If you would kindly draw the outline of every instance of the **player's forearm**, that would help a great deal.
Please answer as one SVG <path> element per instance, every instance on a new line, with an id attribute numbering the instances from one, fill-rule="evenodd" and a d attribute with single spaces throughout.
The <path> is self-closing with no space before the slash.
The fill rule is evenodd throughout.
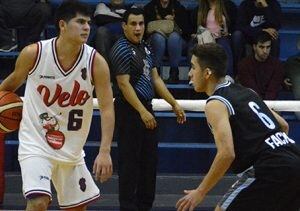
<path id="1" fill-rule="evenodd" d="M 18 89 L 23 82 L 24 80 L 22 78 L 18 77 L 17 76 L 14 72 L 10 74 L 0 85 L 0 91 L 11 91 L 13 92 Z"/>
<path id="2" fill-rule="evenodd" d="M 112 139 L 113 138 L 113 134 L 115 122 L 115 117 L 113 105 L 108 108 L 101 110 L 101 140 L 100 149 L 98 150 L 105 152 L 110 152 Z"/>
<path id="3" fill-rule="evenodd" d="M 120 83 L 119 86 L 123 95 L 126 100 L 134 109 L 140 113 L 144 112 L 146 109 L 139 99 L 136 93 L 133 88 L 130 84 L 125 84 L 120 86 Z"/>
<path id="4" fill-rule="evenodd" d="M 229 168 L 232 163 L 234 159 L 234 155 L 228 153 L 222 152 L 218 152 L 211 166 L 209 171 L 197 189 L 198 189 L 201 194 L 206 195 L 216 184 L 223 176 Z"/>

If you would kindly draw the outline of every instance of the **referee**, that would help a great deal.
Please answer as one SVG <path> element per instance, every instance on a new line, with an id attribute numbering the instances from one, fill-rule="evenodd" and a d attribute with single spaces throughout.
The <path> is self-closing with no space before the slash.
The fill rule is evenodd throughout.
<path id="1" fill-rule="evenodd" d="M 136 8 L 131 8 L 125 12 L 123 26 L 124 36 L 119 39 L 112 48 L 110 56 L 111 68 L 119 91 L 115 99 L 116 130 L 118 139 L 119 181 L 119 199 L 121 211 L 142 211 L 151 210 L 155 195 L 156 172 L 158 147 L 157 130 L 157 124 L 152 107 L 151 102 L 154 96 L 155 92 L 162 98 L 166 100 L 172 107 L 177 117 L 177 123 L 184 123 L 186 120 L 185 113 L 167 89 L 164 83 L 160 77 L 155 66 L 152 52 L 142 39 L 143 37 L 145 28 L 143 10 Z"/>

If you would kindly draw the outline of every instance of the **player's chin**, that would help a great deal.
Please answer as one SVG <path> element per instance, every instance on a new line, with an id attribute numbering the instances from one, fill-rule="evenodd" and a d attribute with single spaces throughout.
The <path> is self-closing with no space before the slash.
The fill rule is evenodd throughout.
<path id="1" fill-rule="evenodd" d="M 82 43 L 86 43 L 88 40 L 89 36 L 87 35 L 82 35 L 80 36 L 80 40 Z"/>

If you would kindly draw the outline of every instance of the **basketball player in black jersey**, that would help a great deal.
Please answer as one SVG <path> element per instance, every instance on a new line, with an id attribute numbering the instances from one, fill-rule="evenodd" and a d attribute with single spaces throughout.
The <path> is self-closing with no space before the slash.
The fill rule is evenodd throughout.
<path id="1" fill-rule="evenodd" d="M 192 210 L 203 201 L 205 196 L 223 176 L 229 168 L 238 175 L 239 179 L 222 198 L 215 210 L 254 211 L 297 211 L 300 206 L 300 151 L 293 140 L 288 137 L 288 123 L 276 113 L 268 108 L 259 96 L 252 90 L 225 80 L 227 59 L 224 51 L 218 44 L 206 44 L 196 47 L 192 50 L 191 69 L 189 74 L 197 92 L 205 92 L 209 95 L 205 108 L 205 113 L 216 143 L 217 153 L 208 173 L 198 187 L 193 190 L 185 190 L 185 196 L 178 200 L 176 206 L 178 211 Z"/>

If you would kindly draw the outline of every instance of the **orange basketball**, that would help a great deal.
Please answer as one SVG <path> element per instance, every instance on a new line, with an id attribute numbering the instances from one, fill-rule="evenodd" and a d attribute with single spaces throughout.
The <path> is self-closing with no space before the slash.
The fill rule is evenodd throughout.
<path id="1" fill-rule="evenodd" d="M 0 132 L 4 133 L 8 133 L 16 130 L 19 128 L 20 122 L 22 118 L 22 109 L 23 103 L 21 98 L 13 92 L 7 91 L 0 91 Z"/>

